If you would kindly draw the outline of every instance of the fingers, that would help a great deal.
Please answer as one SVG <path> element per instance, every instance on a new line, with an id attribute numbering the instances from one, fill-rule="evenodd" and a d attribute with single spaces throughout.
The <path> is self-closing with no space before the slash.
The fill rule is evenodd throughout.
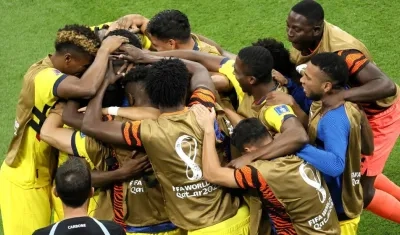
<path id="1" fill-rule="evenodd" d="M 121 67 L 117 72 L 117 76 L 118 75 L 122 73 L 123 77 L 125 75 L 124 71 L 125 71 L 128 65 L 128 63 L 125 59 L 124 62 L 124 63 Z"/>
<path id="2" fill-rule="evenodd" d="M 78 108 L 78 112 L 85 112 L 87 107 L 83 107 L 79 109 Z"/>
<path id="3" fill-rule="evenodd" d="M 130 63 L 127 68 L 126 73 L 128 73 L 134 66 L 134 64 Z"/>

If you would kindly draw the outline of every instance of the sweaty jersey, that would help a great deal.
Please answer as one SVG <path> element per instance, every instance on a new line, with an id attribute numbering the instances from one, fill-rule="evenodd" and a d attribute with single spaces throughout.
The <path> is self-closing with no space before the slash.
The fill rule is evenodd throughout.
<path id="1" fill-rule="evenodd" d="M 264 160 L 259 160 L 234 171 L 236 181 L 240 188 L 247 189 L 256 189 L 263 204 L 264 209 L 268 214 L 273 230 L 279 235 L 304 234 L 340 234 L 339 224 L 330 193 L 319 172 L 312 166 L 296 156 L 287 156 L 268 161 Z"/>
<path id="2" fill-rule="evenodd" d="M 52 147 L 46 143 L 40 140 L 40 130 L 50 110 L 50 108 L 54 106 L 58 99 L 57 94 L 57 88 L 61 81 L 67 77 L 67 75 L 54 68 L 49 56 L 30 67 L 25 75 L 18 102 L 14 130 L 14 135 L 9 147 L 5 161 L 2 167 L 2 173 L 11 181 L 15 184 L 23 188 L 39 188 L 51 184 L 52 175 L 53 171 L 56 166 L 56 153 Z"/>
<path id="3" fill-rule="evenodd" d="M 122 129 L 126 143 L 132 146 L 143 146 L 151 162 L 157 178 L 161 184 L 168 216 L 173 224 L 186 230 L 196 230 L 214 225 L 232 217 L 236 214 L 240 204 L 240 200 L 220 187 L 209 183 L 203 179 L 201 165 L 201 159 L 203 131 L 200 127 L 193 112 L 186 108 L 184 110 L 173 113 L 164 113 L 156 120 L 147 120 L 132 122 L 127 122 L 122 125 Z M 198 88 L 193 93 L 190 100 L 189 105 L 190 106 L 196 103 L 200 103 L 210 108 L 215 106 L 215 96 L 210 90 L 203 88 Z"/>

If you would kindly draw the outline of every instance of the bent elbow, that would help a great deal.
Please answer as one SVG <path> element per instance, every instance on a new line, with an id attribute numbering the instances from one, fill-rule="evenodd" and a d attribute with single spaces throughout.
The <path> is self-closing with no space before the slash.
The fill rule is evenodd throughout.
<path id="1" fill-rule="evenodd" d="M 387 85 L 388 96 L 391 97 L 389 96 L 393 96 L 395 95 L 397 91 L 397 87 L 395 83 L 391 80 L 389 78 L 388 87 Z"/>
<path id="2" fill-rule="evenodd" d="M 333 166 L 333 169 L 331 173 L 331 176 L 334 177 L 338 177 L 343 174 L 343 173 L 345 169 L 345 165 L 344 161 L 339 161 L 341 162 L 337 164 L 339 165 L 335 168 Z"/>
<path id="3" fill-rule="evenodd" d="M 43 142 L 49 143 L 49 142 L 51 135 L 51 130 L 48 128 L 42 127 L 40 131 L 40 140 L 45 141 Z"/>
<path id="4" fill-rule="evenodd" d="M 298 134 L 297 140 L 299 144 L 302 147 L 309 143 L 309 137 L 307 133 L 308 132 L 302 131 L 303 133 L 302 132 L 299 136 Z"/>

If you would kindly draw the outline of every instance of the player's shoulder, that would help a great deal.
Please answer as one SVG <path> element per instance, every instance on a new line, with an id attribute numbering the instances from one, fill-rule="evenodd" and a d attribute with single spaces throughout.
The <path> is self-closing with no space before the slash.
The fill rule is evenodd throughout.
<path id="1" fill-rule="evenodd" d="M 33 232 L 33 234 L 31 235 L 48 235 L 50 233 L 51 229 L 54 226 L 52 225 L 45 227 L 37 230 Z"/>

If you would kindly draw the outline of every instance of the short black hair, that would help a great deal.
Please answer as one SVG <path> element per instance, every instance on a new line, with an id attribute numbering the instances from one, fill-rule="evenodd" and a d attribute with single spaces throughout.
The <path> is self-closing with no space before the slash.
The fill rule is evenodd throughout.
<path id="1" fill-rule="evenodd" d="M 324 19 L 324 11 L 321 5 L 317 2 L 313 0 L 303 0 L 298 3 L 294 6 L 292 7 L 291 11 L 292 11 L 303 16 L 307 19 L 309 23 L 313 25 L 321 23 Z"/>
<path id="2" fill-rule="evenodd" d="M 273 38 L 265 38 L 263 39 L 259 39 L 255 42 L 251 44 L 254 46 L 260 46 L 266 48 L 271 54 L 273 58 L 273 68 L 279 72 L 283 75 L 291 78 L 295 75 L 293 74 L 298 74 L 295 68 L 296 68 L 295 64 L 291 62 L 290 57 L 290 53 L 285 47 L 283 43 Z"/>
<path id="3" fill-rule="evenodd" d="M 102 101 L 102 105 L 103 109 L 105 107 L 117 106 L 118 107 L 122 106 L 124 97 L 124 89 L 121 83 L 119 82 L 115 82 L 117 83 L 111 84 L 106 88 L 106 90 Z"/>
<path id="4" fill-rule="evenodd" d="M 68 207 L 77 208 L 83 205 L 89 197 L 91 192 L 91 174 L 88 166 L 81 157 L 72 157 L 69 159 L 57 169 L 55 180 L 55 187 L 58 195 L 63 203 Z"/>
<path id="5" fill-rule="evenodd" d="M 90 55 L 95 56 L 99 47 L 101 43 L 99 38 L 89 27 L 81 25 L 74 24 L 70 25 L 66 25 L 65 27 L 58 30 L 57 35 L 55 42 L 55 48 L 57 52 L 64 52 L 72 50 L 76 51 L 80 53 L 85 53 Z"/>
<path id="6" fill-rule="evenodd" d="M 249 76 L 254 76 L 257 80 L 258 83 L 269 83 L 272 79 L 272 74 L 271 76 L 274 61 L 271 54 L 268 50 L 263 47 L 259 46 L 250 46 L 244 48 L 239 51 L 238 55 L 239 59 L 247 66 L 245 73 Z"/>
<path id="7" fill-rule="evenodd" d="M 191 35 L 191 29 L 188 18 L 185 14 L 178 10 L 165 10 L 158 13 L 153 17 L 150 20 L 147 27 L 147 32 L 161 40 L 167 40 L 171 39 L 178 40 L 185 42 L 190 39 Z"/>
<path id="8" fill-rule="evenodd" d="M 129 41 L 128 44 L 130 44 L 138 48 L 142 49 L 142 45 L 140 40 L 136 34 L 129 31 L 129 30 L 122 29 L 118 29 L 116 30 L 110 31 L 104 38 L 103 40 L 109 36 L 113 36 L 114 35 L 126 37 Z"/>
<path id="9" fill-rule="evenodd" d="M 168 59 L 163 59 L 153 64 L 148 72 L 146 84 L 145 89 L 153 105 L 154 105 L 160 108 L 170 108 L 178 106 L 184 104 L 185 98 L 187 94 L 188 86 L 190 79 L 190 75 L 188 70 L 185 64 L 179 59 L 170 58 Z"/>
<path id="10" fill-rule="evenodd" d="M 266 138 L 271 137 L 271 136 L 267 129 L 261 122 L 258 118 L 248 118 L 240 121 L 235 127 L 231 136 L 231 141 L 232 145 L 236 147 L 239 151 L 244 152 L 244 145 L 254 143 L 264 138 Z"/>
<path id="11" fill-rule="evenodd" d="M 344 59 L 340 56 L 335 53 L 329 52 L 325 52 L 327 53 L 320 53 L 313 56 L 310 61 L 312 64 L 316 66 L 325 73 L 334 84 L 337 88 L 345 86 L 348 80 L 349 76 L 348 68 L 346 63 Z"/>
<path id="12" fill-rule="evenodd" d="M 144 84 L 145 82 L 151 66 L 147 65 L 146 65 L 141 64 L 137 65 L 128 72 L 122 80 L 123 87 L 130 83 L 135 82 L 139 82 Z"/>

